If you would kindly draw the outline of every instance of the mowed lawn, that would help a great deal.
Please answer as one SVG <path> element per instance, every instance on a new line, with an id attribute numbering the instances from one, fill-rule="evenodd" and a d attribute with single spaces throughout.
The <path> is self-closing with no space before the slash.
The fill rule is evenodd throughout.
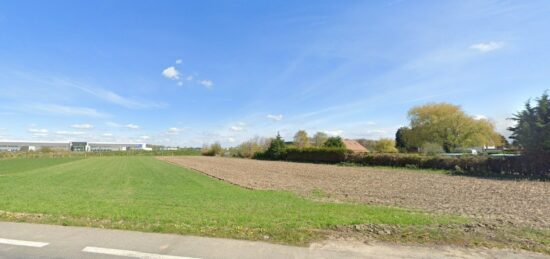
<path id="1" fill-rule="evenodd" d="M 322 230 L 338 225 L 369 223 L 412 225 L 443 224 L 464 221 L 460 218 L 436 216 L 393 208 L 355 204 L 335 204 L 318 202 L 302 198 L 288 192 L 249 190 L 149 157 L 101 157 L 82 159 L 16 159 L 0 161 L 0 219 L 6 220 L 125 229 L 259 240 L 268 239 L 275 242 L 302 244 L 324 237 Z"/>

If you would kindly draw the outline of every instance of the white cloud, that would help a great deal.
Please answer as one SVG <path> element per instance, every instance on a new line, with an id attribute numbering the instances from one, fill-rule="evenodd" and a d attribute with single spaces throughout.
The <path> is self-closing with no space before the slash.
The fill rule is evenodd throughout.
<path id="1" fill-rule="evenodd" d="M 89 129 L 93 128 L 93 125 L 85 123 L 86 124 L 75 124 L 71 125 L 72 128 L 79 129 Z"/>
<path id="2" fill-rule="evenodd" d="M 83 135 L 84 133 L 85 132 L 77 131 L 56 131 L 55 134 L 57 135 L 72 136 Z"/>
<path id="3" fill-rule="evenodd" d="M 40 137 L 48 136 L 49 135 L 49 131 L 46 129 L 38 129 L 32 128 L 27 130 L 30 134 L 31 132 L 33 136 Z"/>
<path id="4" fill-rule="evenodd" d="M 228 142 L 233 143 L 236 141 L 234 138 L 230 137 L 227 139 Z"/>
<path id="5" fill-rule="evenodd" d="M 232 126 L 229 128 L 233 131 L 234 131 L 238 132 L 243 130 L 244 128 L 240 126 Z"/>
<path id="6" fill-rule="evenodd" d="M 114 135 L 111 133 L 104 133 L 103 136 L 106 137 L 111 137 Z"/>
<path id="7" fill-rule="evenodd" d="M 281 121 L 283 119 L 283 115 L 282 114 L 276 115 L 269 114 L 268 113 L 267 118 L 274 121 Z"/>
<path id="8" fill-rule="evenodd" d="M 162 71 L 162 75 L 167 78 L 173 80 L 179 80 L 180 78 L 180 74 L 178 70 L 173 66 L 170 66 Z"/>
<path id="9" fill-rule="evenodd" d="M 476 120 L 488 119 L 486 116 L 482 115 L 475 115 L 474 118 Z"/>
<path id="10" fill-rule="evenodd" d="M 207 88 L 211 88 L 213 86 L 213 82 L 210 80 L 203 80 L 199 81 L 200 84 Z"/>
<path id="11" fill-rule="evenodd" d="M 182 59 L 178 59 L 174 62 L 177 64 L 182 64 Z"/>
<path id="12" fill-rule="evenodd" d="M 26 130 L 30 133 L 46 133 L 50 132 L 46 129 L 36 129 L 33 128 Z"/>
<path id="13" fill-rule="evenodd" d="M 133 129 L 139 129 L 140 127 L 139 125 L 133 124 L 129 124 L 125 125 L 126 128 Z"/>
<path id="14" fill-rule="evenodd" d="M 470 46 L 470 49 L 476 50 L 483 53 L 494 51 L 499 49 L 503 47 L 505 45 L 501 42 L 487 42 L 483 43 L 480 43 L 474 44 Z"/>
<path id="15" fill-rule="evenodd" d="M 340 136 L 344 133 L 343 132 L 342 130 L 327 130 L 323 131 L 323 132 L 330 136 Z"/>
<path id="16" fill-rule="evenodd" d="M 140 136 L 140 139 L 145 140 L 151 139 L 150 138 L 150 136 L 144 135 L 145 136 Z"/>
<path id="17" fill-rule="evenodd" d="M 167 130 L 167 134 L 176 135 L 180 133 L 185 129 L 182 128 L 172 127 Z"/>
<path id="18" fill-rule="evenodd" d="M 370 121 L 369 121 L 365 124 L 368 126 L 372 126 L 376 125 L 376 122 Z"/>

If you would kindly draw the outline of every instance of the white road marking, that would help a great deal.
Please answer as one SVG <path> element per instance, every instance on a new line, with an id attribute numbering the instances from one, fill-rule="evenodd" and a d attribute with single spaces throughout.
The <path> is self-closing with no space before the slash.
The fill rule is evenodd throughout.
<path id="1" fill-rule="evenodd" d="M 28 241 L 20 240 L 8 239 L 0 238 L 0 244 L 15 245 L 19 246 L 38 247 L 40 247 L 38 248 L 46 246 L 50 243 L 40 242 Z"/>
<path id="2" fill-rule="evenodd" d="M 94 253 L 112 255 L 138 258 L 149 259 L 198 259 L 200 258 L 185 257 L 166 255 L 140 252 L 128 250 L 113 249 L 97 247 L 86 247 L 82 250 L 83 252 Z"/>

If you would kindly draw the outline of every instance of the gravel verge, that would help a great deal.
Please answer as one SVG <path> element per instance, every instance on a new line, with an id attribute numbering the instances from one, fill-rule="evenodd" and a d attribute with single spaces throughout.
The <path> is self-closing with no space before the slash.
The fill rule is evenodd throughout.
<path id="1" fill-rule="evenodd" d="M 550 229 L 550 182 L 545 182 L 522 180 L 510 180 L 488 179 L 423 172 L 415 170 L 384 169 L 364 167 L 347 167 L 332 165 L 313 164 L 214 157 L 186 156 L 184 157 L 159 157 L 158 159 L 199 171 L 216 178 L 248 188 L 291 191 L 303 196 L 312 196 L 341 201 L 355 201 L 364 203 L 396 206 L 433 212 L 450 213 L 495 221 L 505 224 Z"/>

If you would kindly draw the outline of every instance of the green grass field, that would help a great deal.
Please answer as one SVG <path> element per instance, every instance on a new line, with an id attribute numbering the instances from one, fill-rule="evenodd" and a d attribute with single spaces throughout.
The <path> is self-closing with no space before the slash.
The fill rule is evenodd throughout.
<path id="1" fill-rule="evenodd" d="M 22 159 L 0 160 L 0 218 L 6 220 L 125 229 L 259 240 L 268 238 L 273 242 L 303 244 L 323 237 L 323 230 L 338 225 L 369 223 L 408 225 L 431 225 L 466 221 L 456 217 L 436 216 L 394 208 L 353 204 L 337 204 L 316 202 L 286 192 L 249 190 L 216 180 L 202 174 L 160 161 L 152 157 L 99 157 L 83 159 Z"/>

